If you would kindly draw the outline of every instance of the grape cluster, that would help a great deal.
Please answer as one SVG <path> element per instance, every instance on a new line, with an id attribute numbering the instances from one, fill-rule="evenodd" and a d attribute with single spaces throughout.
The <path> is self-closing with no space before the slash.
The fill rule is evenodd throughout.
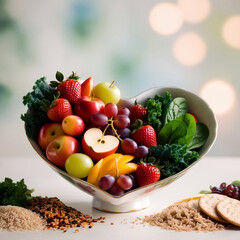
<path id="1" fill-rule="evenodd" d="M 123 195 L 126 191 L 136 188 L 136 182 L 134 176 L 131 174 L 127 174 L 129 175 L 122 175 L 118 178 L 116 179 L 111 175 L 106 175 L 101 178 L 98 183 L 99 187 L 103 190 L 106 191 L 115 196 L 119 196 Z"/>
<path id="2" fill-rule="evenodd" d="M 225 195 L 232 198 L 240 200 L 240 185 L 230 184 L 226 185 L 228 184 L 224 182 L 222 182 L 219 187 L 217 187 L 215 186 L 211 188 L 211 192 L 214 193 Z"/>
<path id="3" fill-rule="evenodd" d="M 121 143 L 121 151 L 126 154 L 131 154 L 138 158 L 142 158 L 146 157 L 149 153 L 148 148 L 143 145 L 139 146 L 131 137 L 131 131 L 129 127 L 131 123 L 130 117 L 131 113 L 128 107 L 121 107 L 118 109 L 117 105 L 113 103 L 106 104 L 104 109 L 104 113 L 97 112 L 91 115 L 90 120 L 92 126 L 99 127 L 103 130 L 104 134 L 109 135 L 117 136 Z"/>

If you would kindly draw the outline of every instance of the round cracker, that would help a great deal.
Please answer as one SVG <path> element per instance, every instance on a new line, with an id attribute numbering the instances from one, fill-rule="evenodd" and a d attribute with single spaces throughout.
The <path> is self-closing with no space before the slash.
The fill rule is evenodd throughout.
<path id="1" fill-rule="evenodd" d="M 201 208 L 199 206 L 199 199 L 196 199 L 188 201 L 187 207 L 190 209 L 194 209 L 198 211 L 199 213 L 201 210 Z"/>
<path id="2" fill-rule="evenodd" d="M 228 200 L 228 197 L 223 195 L 217 194 L 208 194 L 199 199 L 199 205 L 201 209 L 205 214 L 214 219 L 220 222 L 227 223 L 227 221 L 219 215 L 216 209 L 216 207 L 219 201 L 223 200 L 227 198 Z"/>
<path id="3" fill-rule="evenodd" d="M 217 211 L 221 217 L 232 224 L 240 227 L 240 201 L 235 199 L 227 198 L 229 199 L 224 199 L 218 202 L 217 206 L 216 207 Z"/>

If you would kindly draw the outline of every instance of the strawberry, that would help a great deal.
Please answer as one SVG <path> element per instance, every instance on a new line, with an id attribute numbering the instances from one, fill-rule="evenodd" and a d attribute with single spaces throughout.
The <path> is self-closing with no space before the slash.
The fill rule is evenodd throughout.
<path id="1" fill-rule="evenodd" d="M 43 100 L 43 104 L 41 107 L 42 110 L 47 112 L 47 115 L 50 120 L 57 122 L 61 122 L 65 117 L 73 114 L 72 109 L 70 102 L 66 99 L 62 98 L 59 98 L 59 91 L 58 94 L 51 103 L 50 101 L 45 99 Z"/>
<path id="2" fill-rule="evenodd" d="M 67 116 L 71 115 L 73 114 L 72 109 L 70 102 L 66 99 L 62 98 L 59 98 L 55 100 L 55 103 L 52 103 L 52 104 L 49 109 L 47 113 L 49 119 L 53 121 L 60 122 Z"/>
<path id="3" fill-rule="evenodd" d="M 136 179 L 140 187 L 143 186 L 156 182 L 160 179 L 161 173 L 158 167 L 151 164 L 143 163 L 142 163 L 137 167 L 136 172 Z"/>
<path id="4" fill-rule="evenodd" d="M 66 99 L 71 103 L 76 103 L 76 102 L 81 96 L 81 84 L 77 79 L 79 78 L 74 72 L 69 76 L 67 80 L 63 81 L 64 77 L 62 73 L 58 72 L 57 71 L 56 76 L 57 81 L 51 81 L 50 84 L 51 87 L 57 87 L 57 91 L 61 92 L 60 93 L 61 98 L 65 98 Z"/>
<path id="5" fill-rule="evenodd" d="M 142 125 L 142 121 L 140 120 L 139 120 L 134 123 L 140 126 L 137 127 L 137 128 L 132 131 L 131 138 L 139 145 L 143 145 L 149 148 L 151 146 L 157 146 L 157 138 L 156 133 L 154 129 L 151 125 Z"/>
<path id="6" fill-rule="evenodd" d="M 135 103 L 135 105 L 133 105 L 130 109 L 130 114 L 131 112 L 130 118 L 132 123 L 134 123 L 137 119 L 141 119 L 144 123 L 147 119 L 148 112 L 147 109 L 142 106 L 142 105 Z"/>

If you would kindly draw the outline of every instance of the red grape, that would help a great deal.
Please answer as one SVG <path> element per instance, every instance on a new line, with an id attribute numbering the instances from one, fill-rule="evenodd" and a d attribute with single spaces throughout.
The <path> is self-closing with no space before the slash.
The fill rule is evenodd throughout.
<path id="1" fill-rule="evenodd" d="M 122 140 L 123 139 L 129 137 L 130 137 L 131 133 L 131 130 L 128 128 L 121 128 L 123 129 L 118 129 L 117 132 L 119 134 Z"/>
<path id="2" fill-rule="evenodd" d="M 131 179 L 133 183 L 133 185 L 131 189 L 128 190 L 130 190 L 134 189 L 138 187 L 137 182 L 135 178 L 135 172 L 127 175 L 131 178 Z"/>
<path id="3" fill-rule="evenodd" d="M 115 182 L 112 187 L 108 190 L 109 193 L 115 196 L 121 196 L 124 192 L 124 190 L 119 186 L 117 182 Z"/>
<path id="4" fill-rule="evenodd" d="M 227 185 L 224 181 L 223 183 L 220 184 L 220 188 L 223 189 L 225 189 Z"/>
<path id="5" fill-rule="evenodd" d="M 111 127 L 108 127 L 106 131 L 105 130 L 105 135 L 110 135 L 115 136 L 116 135 L 114 131 Z M 103 130 L 104 130 L 104 129 L 103 128 Z"/>
<path id="6" fill-rule="evenodd" d="M 124 115 L 118 115 L 114 117 L 114 125 L 118 128 L 127 128 L 130 124 L 130 118 L 128 116 Z"/>
<path id="7" fill-rule="evenodd" d="M 124 152 L 127 154 L 134 154 L 136 150 L 138 147 L 137 143 L 133 140 L 130 138 L 125 138 L 121 143 L 121 148 L 123 151 Z"/>
<path id="8" fill-rule="evenodd" d="M 113 185 L 115 182 L 115 178 L 111 175 L 106 175 L 104 176 L 99 180 L 98 184 L 101 189 L 105 190 L 105 191 L 110 189 Z"/>
<path id="9" fill-rule="evenodd" d="M 146 157 L 149 153 L 149 151 L 147 147 L 143 145 L 142 145 L 138 147 L 135 152 L 134 155 L 136 158 L 142 158 Z"/>
<path id="10" fill-rule="evenodd" d="M 108 122 L 108 118 L 105 114 L 97 112 L 97 113 L 92 114 L 90 117 L 90 120 L 93 125 L 101 127 L 107 124 Z"/>
<path id="11" fill-rule="evenodd" d="M 218 194 L 222 193 L 221 189 L 217 187 L 212 187 L 211 189 L 212 193 L 220 193 Z"/>
<path id="12" fill-rule="evenodd" d="M 112 103 L 107 103 L 105 106 L 104 111 L 105 115 L 109 118 L 111 117 L 115 117 L 118 113 L 118 108 L 116 104 Z"/>
<path id="13" fill-rule="evenodd" d="M 128 190 L 132 188 L 133 184 L 132 179 L 127 175 L 121 175 L 117 180 L 118 185 L 124 190 Z"/>
<path id="14" fill-rule="evenodd" d="M 130 115 L 130 110 L 126 107 L 122 107 L 118 109 L 118 115 L 125 115 L 129 117 Z"/>
<path id="15" fill-rule="evenodd" d="M 230 184 L 227 186 L 227 190 L 232 191 L 234 190 L 234 185 Z"/>
<path id="16" fill-rule="evenodd" d="M 229 184 L 228 186 L 225 182 L 222 182 L 219 187 L 213 187 L 211 188 L 211 192 L 214 193 L 225 195 L 231 198 L 237 199 L 240 200 L 240 193 L 239 195 L 240 190 L 238 186 L 233 184 Z"/>

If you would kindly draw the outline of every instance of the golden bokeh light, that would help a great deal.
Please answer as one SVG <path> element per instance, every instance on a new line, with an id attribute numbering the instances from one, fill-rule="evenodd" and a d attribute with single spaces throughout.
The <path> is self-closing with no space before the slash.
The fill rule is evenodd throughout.
<path id="1" fill-rule="evenodd" d="M 211 5 L 209 0 L 178 0 L 177 5 L 179 8 L 183 13 L 183 18 L 186 22 L 193 23 L 198 23 L 202 21 L 207 18 L 211 10 Z"/>
<path id="2" fill-rule="evenodd" d="M 208 103 L 215 113 L 216 114 L 223 114 L 228 112 L 233 106 L 235 102 L 235 92 L 231 84 L 230 85 L 227 81 L 220 79 L 213 79 L 204 85 L 200 92 L 200 96 Z"/>
<path id="3" fill-rule="evenodd" d="M 223 38 L 228 45 L 234 48 L 240 49 L 240 15 L 235 15 L 226 20 L 226 21 L 223 26 L 222 30 L 222 34 Z"/>
<path id="4" fill-rule="evenodd" d="M 183 34 L 178 37 L 173 46 L 173 53 L 175 58 L 182 64 L 188 66 L 193 66 L 198 64 L 203 60 L 206 55 L 207 50 L 206 45 L 203 39 L 198 35 L 190 32 L 190 33 Z"/>
<path id="5" fill-rule="evenodd" d="M 181 27 L 183 23 L 183 20 L 182 13 L 176 5 L 171 3 L 165 2 L 161 3 L 160 3 L 153 7 L 153 8 L 150 13 L 149 18 L 149 22 L 152 29 L 159 34 L 164 35 L 171 35 L 177 32 Z"/>

